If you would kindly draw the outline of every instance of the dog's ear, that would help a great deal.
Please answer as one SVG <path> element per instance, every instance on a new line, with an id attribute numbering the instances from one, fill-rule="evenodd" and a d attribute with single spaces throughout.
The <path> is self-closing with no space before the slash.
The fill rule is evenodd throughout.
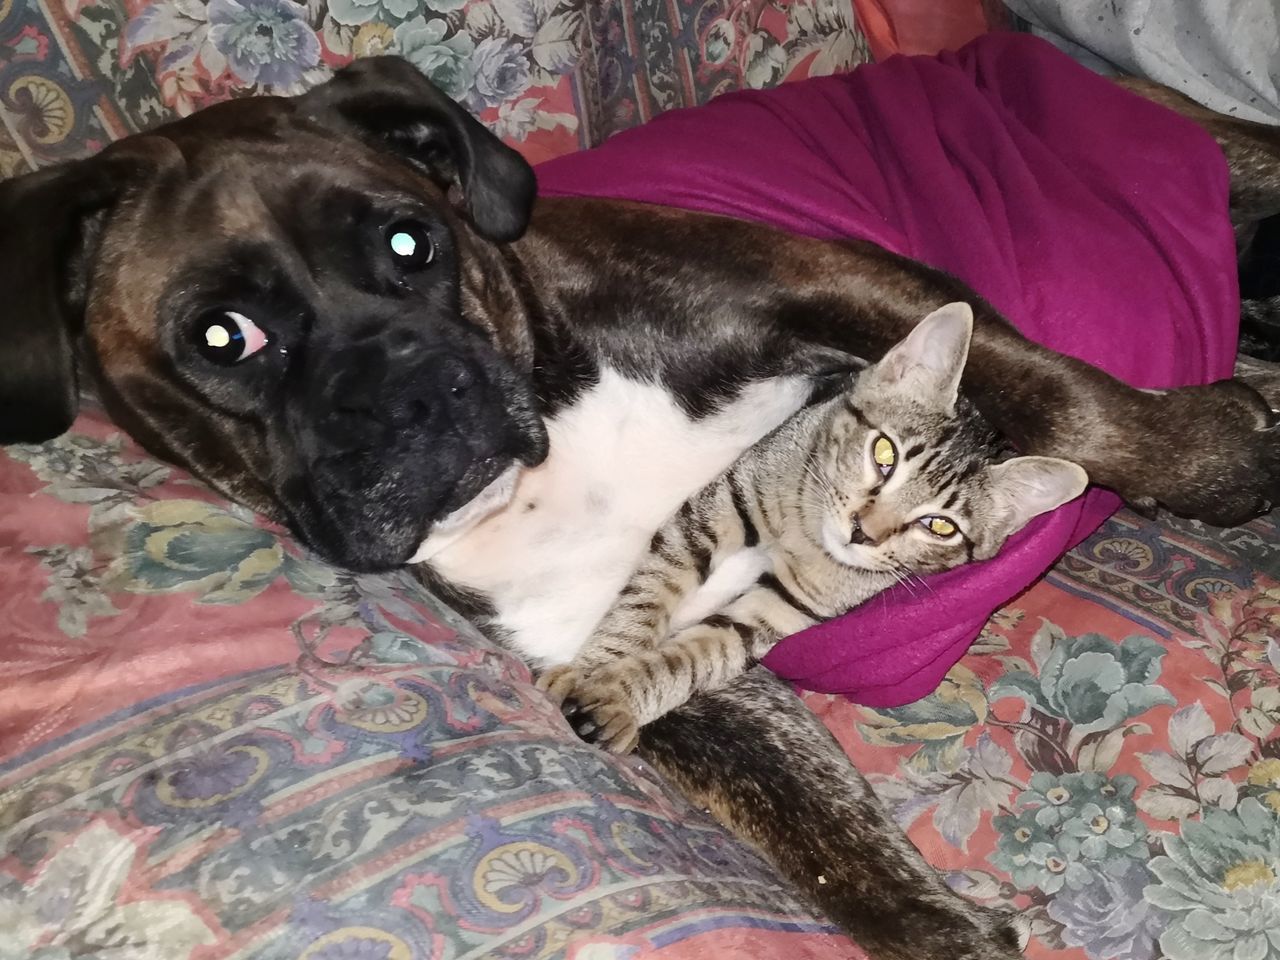
<path id="1" fill-rule="evenodd" d="M 69 163 L 0 182 L 0 444 L 39 442 L 61 435 L 71 424 L 79 406 L 75 346 L 83 328 L 85 302 L 99 235 L 106 214 L 125 188 L 144 172 L 154 169 L 154 153 L 132 138 L 93 158 Z"/>
<path id="2" fill-rule="evenodd" d="M 517 239 L 527 226 L 536 190 L 536 179 L 528 163 L 483 126 L 468 111 L 448 97 L 402 57 L 384 56 L 359 59 L 298 99 L 303 112 L 322 124 L 344 128 L 366 139 L 386 144 L 428 171 L 436 181 L 459 186 L 469 218 L 482 237 L 503 242 Z"/>

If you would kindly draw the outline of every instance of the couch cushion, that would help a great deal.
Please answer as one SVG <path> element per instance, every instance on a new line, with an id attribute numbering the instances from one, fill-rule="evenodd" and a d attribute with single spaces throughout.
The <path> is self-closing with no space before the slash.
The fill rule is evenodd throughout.
<path id="1" fill-rule="evenodd" d="M 523 667 L 476 636 L 406 576 L 350 578 L 316 562 L 275 530 L 141 453 L 92 411 L 62 440 L 0 453 L 0 930 L 0 956 L 55 960 L 74 941 L 96 956 L 112 928 L 143 935 L 137 958 L 425 956 L 822 960 L 860 956 L 799 906 L 759 861 L 654 781 L 640 764 L 617 761 L 579 744 L 531 687 Z M 807 696 L 934 864 L 969 895 L 1027 912 L 1035 928 L 1031 957 L 1116 960 L 1179 960 L 1280 955 L 1270 942 L 1280 860 L 1280 532 L 1275 515 L 1226 534 L 1194 523 L 1156 524 L 1122 512 L 995 618 L 938 691 L 912 707 L 872 710 L 824 694 Z"/>
<path id="2" fill-rule="evenodd" d="M 588 5 L 588 27 L 578 77 L 584 145 L 597 145 L 617 131 L 643 123 L 664 111 L 701 104 L 722 93 L 739 89 L 761 89 L 808 77 L 842 72 L 870 60 L 870 53 L 855 15 L 853 0 L 782 0 L 770 3 L 744 3 L 721 0 L 612 0 Z"/>
<path id="3" fill-rule="evenodd" d="M 917 845 L 957 888 L 990 904 L 1018 908 L 1031 920 L 1035 937 L 1029 956 L 1101 960 L 1225 960 L 1247 956 L 1280 960 L 1280 623 L 1280 513 L 1227 532 L 1185 520 L 1152 523 L 1124 510 L 1059 563 L 1047 578 L 994 616 L 973 649 L 930 697 L 906 707 L 874 710 L 816 694 L 807 698 L 873 783 Z"/>
<path id="4" fill-rule="evenodd" d="M 0 6 L 0 176 L 94 151 L 112 140 L 220 100 L 262 93 L 289 94 L 313 85 L 355 57 L 392 53 L 404 55 L 534 163 L 598 142 L 613 129 L 640 122 L 659 109 L 696 102 L 744 83 L 761 86 L 849 67 L 865 59 L 848 0 L 792 0 L 764 5 L 728 3 L 587 3 L 583 0 L 158 0 L 75 0 L 54 6 L 13 0 Z M 619 98 L 631 75 L 647 77 L 645 106 L 625 109 Z M 17 134 L 7 145 L 5 127 Z"/>
<path id="5" fill-rule="evenodd" d="M 4 80 L 0 103 L 31 163 L 39 165 L 91 152 L 112 140 L 217 101 L 261 93 L 288 94 L 303 91 L 355 57 L 394 52 L 405 55 L 447 91 L 475 111 L 504 138 L 526 150 L 534 161 L 577 148 L 579 141 L 572 75 L 580 56 L 584 0 L 323 0 L 308 3 L 274 0 L 77 0 L 62 6 L 0 2 L 0 66 Z"/>

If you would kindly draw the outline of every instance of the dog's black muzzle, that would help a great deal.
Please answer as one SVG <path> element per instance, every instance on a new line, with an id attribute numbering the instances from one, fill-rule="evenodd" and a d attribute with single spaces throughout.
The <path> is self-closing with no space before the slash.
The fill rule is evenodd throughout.
<path id="1" fill-rule="evenodd" d="M 281 442 L 295 451 L 288 474 L 279 485 L 292 525 L 312 547 L 339 564 L 358 570 L 383 569 L 403 564 L 417 549 L 432 524 L 470 501 L 511 463 L 538 464 L 547 454 L 547 435 L 524 376 L 474 331 L 461 329 L 427 335 L 416 329 L 391 328 L 374 337 L 316 348 L 306 364 L 306 381 L 292 395 L 287 437 Z"/>

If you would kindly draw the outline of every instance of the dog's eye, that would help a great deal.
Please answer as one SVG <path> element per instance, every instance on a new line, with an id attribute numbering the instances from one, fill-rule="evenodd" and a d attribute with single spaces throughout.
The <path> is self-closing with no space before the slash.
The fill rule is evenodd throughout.
<path id="1" fill-rule="evenodd" d="M 197 325 L 195 332 L 196 347 L 204 358 L 220 365 L 230 366 L 240 362 L 259 352 L 267 345 L 268 339 L 265 333 L 252 321 L 243 315 L 233 311 L 223 311 L 203 316 Z"/>
<path id="2" fill-rule="evenodd" d="M 427 230 L 421 225 L 412 221 L 400 221 L 390 226 L 386 231 L 386 240 L 395 261 L 402 269 L 420 269 L 431 263 L 434 258 L 435 246 Z"/>

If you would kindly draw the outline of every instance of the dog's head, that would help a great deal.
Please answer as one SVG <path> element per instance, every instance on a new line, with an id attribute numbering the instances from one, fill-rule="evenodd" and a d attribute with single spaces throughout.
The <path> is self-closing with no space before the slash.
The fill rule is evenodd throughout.
<path id="1" fill-rule="evenodd" d="M 463 505 L 513 462 L 537 463 L 546 453 L 546 434 L 526 381 L 531 349 L 527 325 L 510 295 L 501 311 L 489 308 L 486 292 L 504 272 L 502 244 L 520 237 L 529 219 L 536 184 L 529 166 L 401 59 L 377 58 L 359 62 L 304 96 L 233 101 L 122 141 L 93 158 L 0 183 L 0 438 L 0 443 L 44 441 L 66 430 L 77 412 L 79 371 L 92 377 L 113 417 L 153 451 L 185 465 L 228 494 L 291 526 L 304 541 L 339 563 L 362 570 L 388 567 L 408 560 L 432 523 Z"/>

